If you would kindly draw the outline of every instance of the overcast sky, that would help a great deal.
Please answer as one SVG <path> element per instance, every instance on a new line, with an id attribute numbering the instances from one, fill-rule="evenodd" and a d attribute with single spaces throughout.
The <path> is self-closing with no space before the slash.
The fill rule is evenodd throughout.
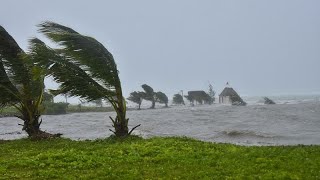
<path id="1" fill-rule="evenodd" d="M 1 0 L 0 23 L 17 41 L 23 49 L 27 49 L 27 40 L 35 36 L 45 39 L 37 33 L 36 25 L 45 20 L 54 21 L 70 27 L 81 33 L 94 37 L 103 44 L 114 56 L 119 70 L 124 92 L 126 96 L 132 91 L 141 89 L 141 85 L 145 83 L 150 85 L 157 91 L 167 93 L 170 98 L 181 90 L 207 90 L 209 81 L 219 94 L 227 82 L 242 95 L 264 95 L 320 93 L 320 0 L 186 0 L 123 0 L 111 1 L 49 0 Z M 55 87 L 48 82 L 47 87 Z"/>

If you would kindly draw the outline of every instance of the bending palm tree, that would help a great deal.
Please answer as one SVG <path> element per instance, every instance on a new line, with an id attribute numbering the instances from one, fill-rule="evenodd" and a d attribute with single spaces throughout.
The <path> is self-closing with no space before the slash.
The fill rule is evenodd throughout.
<path id="1" fill-rule="evenodd" d="M 90 101 L 98 99 L 106 99 L 111 103 L 117 114 L 116 118 L 109 118 L 112 120 L 115 130 L 110 130 L 117 136 L 125 136 L 130 135 L 133 130 L 140 125 L 134 127 L 129 133 L 128 126 L 128 119 L 126 117 L 126 103 L 123 97 L 121 85 L 116 64 L 112 55 L 103 45 L 96 40 L 94 38 L 82 35 L 72 29 L 53 22 L 46 22 L 39 25 L 40 29 L 40 32 L 44 33 L 47 37 L 62 47 L 61 49 L 53 50 L 48 47 L 38 39 L 34 39 L 33 43 L 36 48 L 34 49 L 37 54 L 43 53 L 43 57 L 39 63 L 45 66 L 57 82 L 61 84 L 56 93 L 66 94 L 67 93 L 73 96 L 80 96 L 80 97 Z"/>
<path id="2" fill-rule="evenodd" d="M 44 109 L 42 105 L 44 88 L 45 71 L 38 66 L 35 66 L 34 62 L 38 55 L 34 54 L 32 55 L 24 52 L 8 32 L 0 25 L 0 107 L 13 106 L 21 113 L 18 117 L 24 121 L 23 128 L 28 134 L 29 136 L 50 135 L 40 130 L 40 124 L 39 119 Z"/>

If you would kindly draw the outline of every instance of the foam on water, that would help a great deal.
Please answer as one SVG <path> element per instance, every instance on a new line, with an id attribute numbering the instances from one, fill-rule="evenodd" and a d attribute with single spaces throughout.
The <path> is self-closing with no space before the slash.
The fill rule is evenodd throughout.
<path id="1" fill-rule="evenodd" d="M 274 99 L 277 103 L 282 102 L 284 104 L 270 105 L 264 105 L 257 99 L 245 107 L 230 106 L 217 104 L 210 106 L 206 105 L 190 107 L 191 106 L 177 106 L 170 108 L 160 108 L 152 110 L 130 111 L 126 115 L 130 118 L 129 124 L 130 128 L 140 123 L 141 125 L 135 133 L 147 138 L 154 136 L 186 136 L 206 141 L 217 142 L 224 142 L 245 145 L 271 145 L 320 144 L 320 102 L 318 97 L 316 98 Z M 42 129 L 53 133 L 61 133 L 66 137 L 77 140 L 104 138 L 112 134 L 108 129 L 113 129 L 108 116 L 115 116 L 114 112 L 109 113 L 78 113 L 54 116 L 43 116 Z M 21 122 L 16 118 L 5 117 L 0 119 L 0 139 L 13 139 L 26 137 L 26 133 L 21 131 L 21 126 L 16 125 Z M 284 103 L 289 101 L 292 103 Z"/>

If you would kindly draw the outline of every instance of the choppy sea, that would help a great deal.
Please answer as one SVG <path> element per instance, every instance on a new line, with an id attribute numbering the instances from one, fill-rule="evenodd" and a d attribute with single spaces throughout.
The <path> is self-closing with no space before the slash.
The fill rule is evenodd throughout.
<path id="1" fill-rule="evenodd" d="M 249 104 L 246 106 L 233 106 L 217 104 L 212 105 L 180 106 L 172 106 L 169 108 L 163 108 L 159 106 L 155 109 L 136 110 L 127 112 L 130 128 L 140 123 L 141 125 L 134 133 L 146 138 L 157 136 L 185 136 L 205 141 L 230 143 L 244 145 L 293 145 L 302 144 L 306 145 L 315 144 L 320 145 L 320 95 L 310 95 L 308 96 L 281 96 L 269 97 L 277 103 L 276 105 L 264 105 L 261 97 L 246 97 L 242 98 Z M 77 113 L 62 115 L 42 116 L 43 122 L 41 126 L 43 130 L 53 133 L 62 133 L 64 137 L 79 140 L 103 138 L 110 136 L 112 127 L 109 116 L 115 116 L 114 112 L 106 112 L 104 113 Z M 17 125 L 22 121 L 13 117 L 7 117 L 5 118 L 0 118 L 0 139 L 14 139 L 26 137 L 26 133 L 21 130 L 21 126 Z"/>

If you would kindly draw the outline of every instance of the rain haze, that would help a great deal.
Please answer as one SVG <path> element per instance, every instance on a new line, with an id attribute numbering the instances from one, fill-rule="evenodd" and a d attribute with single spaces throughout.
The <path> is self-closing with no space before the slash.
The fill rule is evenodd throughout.
<path id="1" fill-rule="evenodd" d="M 30 0 L 26 1 L 10 0 L 1 0 L 0 23 L 16 40 L 23 49 L 28 49 L 28 39 L 36 36 L 48 42 L 45 38 L 38 33 L 36 25 L 46 20 L 53 21 L 71 27 L 79 32 L 93 37 L 102 43 L 114 55 L 119 71 L 124 93 L 126 97 L 133 91 L 140 90 L 143 83 L 151 86 L 157 91 L 165 92 L 171 100 L 172 95 L 181 91 L 196 90 L 207 90 L 210 82 L 219 94 L 228 81 L 241 95 L 250 96 L 259 95 L 314 94 L 320 93 L 320 85 L 319 81 L 320 73 L 320 0 L 268 0 L 263 1 L 245 0 L 231 0 L 227 1 L 205 0 L 200 1 L 180 0 L 173 1 L 169 0 L 155 1 L 144 0 L 130 1 L 64 1 Z M 52 81 L 47 80 L 47 88 L 56 88 Z"/>
<path id="2" fill-rule="evenodd" d="M 110 100 L 113 106 L 109 108 L 100 103 L 88 103 L 76 97 L 67 99 L 70 104 L 56 103 L 67 100 L 62 96 L 55 97 L 55 102 L 36 103 L 35 111 L 23 111 L 27 116 L 23 127 L 29 126 L 30 112 L 38 119 L 40 110 L 44 106 L 43 124 L 37 123 L 30 128 L 40 128 L 53 134 L 62 133 L 64 137 L 78 140 L 104 138 L 113 134 L 108 129 L 115 129 L 116 136 L 129 135 L 129 129 L 134 129 L 134 133 L 144 138 L 159 136 L 185 136 L 204 141 L 231 143 L 246 145 L 320 145 L 320 81 L 320 0 L 209 0 L 194 1 L 186 0 L 166 0 L 158 1 L 144 0 L 126 1 L 24 0 L 1 0 L 0 23 L 13 37 L 24 50 L 28 50 L 28 40 L 34 37 L 38 37 L 51 47 L 56 47 L 57 43 L 53 43 L 37 31 L 41 22 L 52 21 L 72 28 L 82 34 L 94 37 L 112 53 L 119 69 L 121 86 L 118 86 L 118 79 L 115 73 L 109 78 L 107 73 L 95 82 L 109 84 L 116 89 L 116 99 L 113 93 L 95 87 L 93 91 L 83 88 L 88 84 L 77 83 L 79 78 L 86 79 L 80 71 L 71 71 L 80 76 L 76 78 L 60 73 L 62 80 L 70 80 L 65 84 L 73 91 L 77 90 L 78 94 L 84 89 L 84 97 L 94 99 L 102 97 Z M 96 64 L 101 63 L 107 72 L 115 72 L 115 68 L 107 69 L 112 62 L 105 54 L 90 48 L 81 41 L 73 41 L 71 58 L 88 58 L 81 52 L 87 52 L 91 61 L 87 64 L 83 62 L 81 68 L 89 66 L 92 73 L 102 73 Z M 31 135 L 21 130 L 18 118 L 0 111 L 1 125 L 0 139 L 17 139 Z M 10 95 L 15 95 L 13 99 L 20 98 L 27 108 L 30 102 L 42 102 L 42 92 L 22 88 L 24 94 L 17 96 L 13 93 L 9 94 L 6 90 L 0 91 L 1 99 L 7 100 Z M 143 93 L 135 93 L 138 97 L 128 98 L 132 91 L 143 91 L 142 84 L 150 85 L 156 93 L 147 90 Z M 6 40 L 7 35 L 1 35 L 1 53 L 12 47 Z M 49 77 L 46 81 L 46 89 L 54 89 L 59 86 Z M 26 100 L 31 92 L 39 92 L 38 101 Z M 50 113 L 60 115 L 56 116 L 47 115 L 55 106 L 62 107 L 60 112 Z M 56 75 L 66 69 L 52 68 Z M 177 94 L 182 91 L 187 95 L 185 99 Z M 211 83 L 216 94 L 208 90 Z M 94 57 L 103 57 L 104 63 Z M 122 94 L 129 103 L 123 103 Z M 73 32 L 62 36 L 73 36 Z M 10 58 L 13 62 L 21 58 Z M 115 121 L 110 121 L 108 117 L 114 117 Z M 231 87 L 225 88 L 228 81 Z M 35 57 L 39 60 L 49 59 Z M 88 78 L 89 86 L 93 84 Z M 72 54 L 79 51 L 78 56 Z M 60 66 L 71 68 L 64 64 Z"/>

